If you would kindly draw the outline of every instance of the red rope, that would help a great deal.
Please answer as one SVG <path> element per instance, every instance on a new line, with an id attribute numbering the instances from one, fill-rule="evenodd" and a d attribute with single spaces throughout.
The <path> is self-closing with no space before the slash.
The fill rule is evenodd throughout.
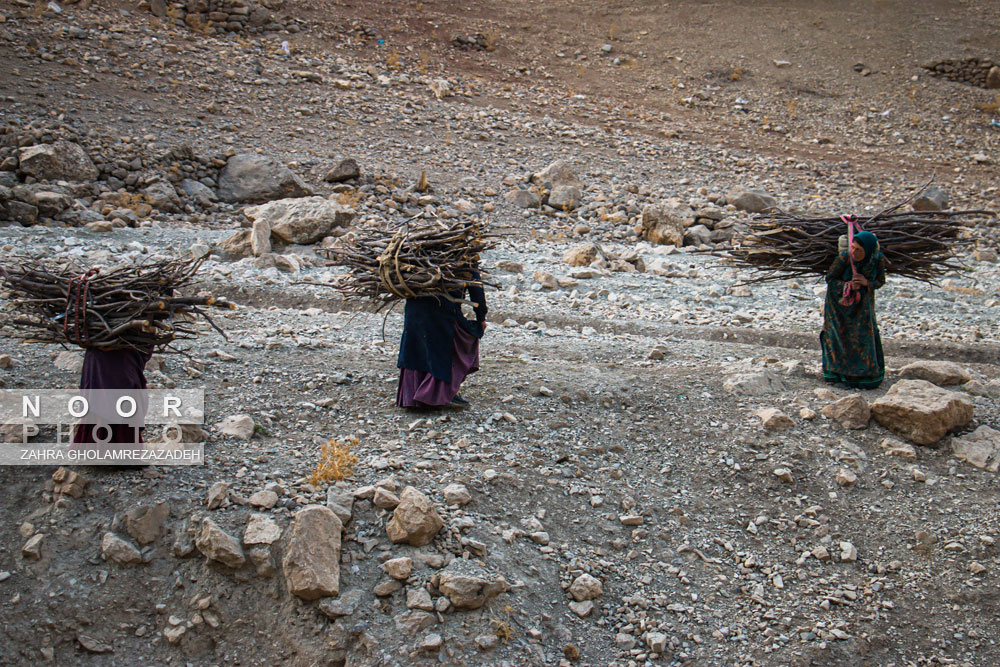
<path id="1" fill-rule="evenodd" d="M 81 275 L 70 279 L 67 292 L 67 301 L 64 316 L 63 332 L 67 339 L 75 343 L 86 347 L 90 345 L 89 333 L 86 326 L 87 306 L 91 278 L 98 274 L 100 269 L 93 267 Z M 70 336 L 69 329 L 71 310 L 74 324 L 73 337 Z"/>
<path id="2" fill-rule="evenodd" d="M 841 216 L 841 220 L 847 224 L 848 250 L 848 256 L 852 273 L 852 278 L 856 279 L 859 275 L 853 259 L 853 246 L 855 227 L 859 233 L 863 230 L 858 222 L 856 214 L 847 215 Z M 860 300 L 860 295 L 853 287 L 852 283 L 849 282 L 844 285 L 841 301 L 842 305 L 851 305 Z"/>

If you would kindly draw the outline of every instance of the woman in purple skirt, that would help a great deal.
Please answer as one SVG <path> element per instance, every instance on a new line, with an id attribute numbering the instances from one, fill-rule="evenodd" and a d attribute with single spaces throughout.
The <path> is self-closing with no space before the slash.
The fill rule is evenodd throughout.
<path id="1" fill-rule="evenodd" d="M 465 407 L 469 403 L 459 395 L 459 389 L 466 376 L 479 369 L 479 340 L 485 332 L 487 309 L 483 287 L 478 283 L 465 286 L 473 304 L 476 320 L 470 321 L 464 317 L 459 303 L 433 297 L 410 298 L 405 301 L 404 324 L 397 365 L 400 370 L 396 405 L 405 408 L 429 408 L 442 406 Z M 458 300 L 465 297 L 464 292 L 452 294 Z M 479 281 L 480 275 L 473 271 L 472 280 Z"/>
<path id="2" fill-rule="evenodd" d="M 102 350 L 89 347 L 85 353 L 80 382 L 80 390 L 116 389 L 121 390 L 142 390 L 148 387 L 143 369 L 152 355 L 151 351 L 132 349 Z M 142 442 L 142 428 L 120 423 L 104 423 L 97 417 L 85 417 L 88 423 L 81 423 L 76 426 L 72 447 L 78 449 L 96 446 L 102 449 L 132 448 Z M 138 400 L 139 413 L 145 414 L 144 401 Z M 110 406 L 94 406 L 100 408 L 96 412 L 111 412 Z"/>

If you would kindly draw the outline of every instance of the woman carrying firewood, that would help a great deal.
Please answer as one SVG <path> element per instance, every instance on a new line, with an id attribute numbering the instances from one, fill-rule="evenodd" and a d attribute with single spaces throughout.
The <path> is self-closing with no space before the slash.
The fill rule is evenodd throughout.
<path id="1" fill-rule="evenodd" d="M 485 332 L 487 309 L 485 294 L 478 271 L 468 271 L 464 290 L 450 292 L 451 299 L 429 296 L 407 298 L 405 302 L 404 324 L 397 365 L 400 370 L 396 405 L 405 408 L 429 408 L 449 405 L 463 409 L 469 403 L 457 393 L 466 376 L 479 369 L 479 340 Z M 463 316 L 461 305 L 467 292 L 472 302 L 476 320 L 472 321 Z"/>
<path id="2" fill-rule="evenodd" d="M 176 341 L 195 338 L 201 333 L 194 320 L 200 318 L 224 335 L 205 312 L 208 307 L 232 309 L 234 305 L 209 295 L 179 296 L 175 291 L 192 284 L 203 259 L 160 259 L 137 265 L 126 265 L 104 271 L 95 266 L 81 273 L 78 266 L 19 256 L 0 265 L 0 287 L 7 303 L 2 312 L 5 321 L 24 330 L 27 341 L 73 345 L 86 349 L 79 386 L 88 408 L 75 429 L 72 446 L 78 461 L 106 464 L 116 461 L 135 461 L 132 452 L 143 449 L 141 431 L 147 407 L 145 367 L 154 350 L 169 351 Z"/>
<path id="3" fill-rule="evenodd" d="M 827 291 L 824 310 L 824 326 L 820 335 L 824 381 L 834 383 L 839 382 L 855 388 L 872 389 L 880 385 L 884 377 L 884 360 L 881 340 L 875 314 L 875 290 L 885 284 L 885 259 L 879 248 L 878 238 L 870 232 L 862 231 L 853 236 L 849 249 L 839 254 L 826 273 Z"/>

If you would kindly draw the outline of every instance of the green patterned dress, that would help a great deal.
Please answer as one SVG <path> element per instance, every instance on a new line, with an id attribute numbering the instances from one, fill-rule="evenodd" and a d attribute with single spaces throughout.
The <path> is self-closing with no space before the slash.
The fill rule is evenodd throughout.
<path id="1" fill-rule="evenodd" d="M 870 260 L 863 261 L 858 270 L 870 281 L 868 286 L 861 288 L 859 302 L 846 307 L 840 303 L 844 284 L 850 280 L 851 270 L 847 252 L 842 252 L 832 264 L 826 275 L 827 289 L 824 311 L 824 324 L 820 337 L 824 380 L 828 382 L 841 382 L 856 388 L 869 389 L 878 387 L 884 378 L 884 360 L 882 344 L 875 314 L 875 290 L 883 286 L 885 282 L 885 259 L 881 252 L 876 252 Z"/>

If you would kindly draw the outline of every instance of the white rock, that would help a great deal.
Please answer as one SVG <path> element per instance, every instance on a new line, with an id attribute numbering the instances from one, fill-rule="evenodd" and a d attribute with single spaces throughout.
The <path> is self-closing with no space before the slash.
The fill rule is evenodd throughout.
<path id="1" fill-rule="evenodd" d="M 255 426 L 253 418 L 248 415 L 233 415 L 220 422 L 216 427 L 225 435 L 235 437 L 242 440 L 248 440 L 254 435 Z"/>
<path id="2" fill-rule="evenodd" d="M 603 594 L 603 586 L 601 581 L 589 574 L 585 573 L 576 578 L 572 583 L 568 591 L 576 601 L 580 602 L 597 598 Z"/>
<path id="3" fill-rule="evenodd" d="M 260 514 L 252 514 L 245 530 L 243 538 L 244 545 L 258 545 L 260 544 L 269 545 L 280 539 L 281 533 L 281 529 L 275 521 L 266 515 Z"/>

